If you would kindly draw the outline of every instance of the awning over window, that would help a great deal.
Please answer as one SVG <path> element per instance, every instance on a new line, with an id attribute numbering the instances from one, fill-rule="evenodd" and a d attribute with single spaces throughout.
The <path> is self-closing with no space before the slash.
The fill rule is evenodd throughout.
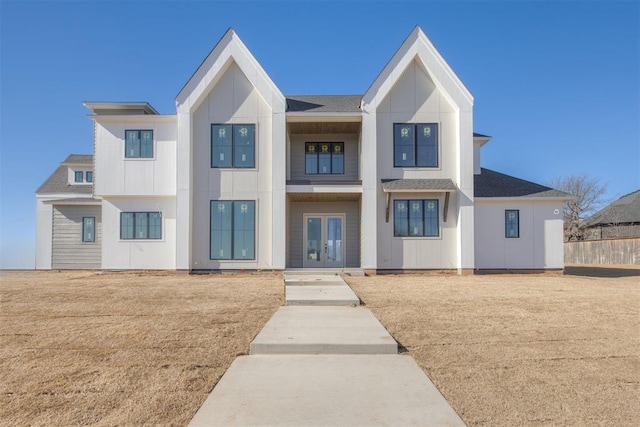
<path id="1" fill-rule="evenodd" d="M 447 222 L 447 217 L 450 193 L 458 189 L 451 179 L 382 179 L 383 192 L 387 193 L 385 222 L 389 222 L 391 193 L 401 193 L 405 192 L 418 193 L 445 193 L 445 197 L 442 216 L 443 222 Z"/>
<path id="2" fill-rule="evenodd" d="M 443 192 L 447 193 L 458 189 L 451 179 L 382 179 L 383 191 L 388 193 L 393 192 Z"/>

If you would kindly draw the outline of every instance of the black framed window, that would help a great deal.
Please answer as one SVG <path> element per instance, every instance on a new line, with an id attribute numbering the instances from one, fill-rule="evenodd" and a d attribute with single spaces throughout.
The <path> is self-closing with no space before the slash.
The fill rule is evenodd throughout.
<path id="1" fill-rule="evenodd" d="M 210 260 L 255 260 L 255 201 L 230 201 L 216 200 L 210 202 Z"/>
<path id="2" fill-rule="evenodd" d="M 125 158 L 153 158 L 153 130 L 125 130 Z"/>
<path id="3" fill-rule="evenodd" d="M 519 210 L 505 210 L 505 238 L 519 238 Z"/>
<path id="4" fill-rule="evenodd" d="M 438 124 L 432 123 L 430 124 L 394 124 L 394 167 L 438 167 Z"/>
<path id="5" fill-rule="evenodd" d="M 307 142 L 305 145 L 305 174 L 309 175 L 324 174 L 344 174 L 344 142 L 327 143 Z"/>
<path id="6" fill-rule="evenodd" d="M 211 168 L 255 168 L 255 124 L 211 124 Z"/>
<path id="7" fill-rule="evenodd" d="M 439 202 L 437 199 L 404 199 L 400 200 L 394 200 L 394 236 L 399 237 L 439 237 L 439 212 L 438 208 Z"/>
<path id="8" fill-rule="evenodd" d="M 81 171 L 75 171 L 74 174 L 74 182 L 77 183 L 82 183 L 84 180 L 84 173 Z"/>
<path id="9" fill-rule="evenodd" d="M 95 242 L 95 217 L 82 217 L 82 242 L 90 243 Z"/>
<path id="10" fill-rule="evenodd" d="M 162 216 L 160 212 L 121 212 L 120 221 L 120 239 L 124 240 L 137 239 L 162 239 Z"/>
<path id="11" fill-rule="evenodd" d="M 87 183 L 92 183 L 93 181 L 93 172 L 91 171 L 86 171 L 85 174 L 85 179 Z"/>

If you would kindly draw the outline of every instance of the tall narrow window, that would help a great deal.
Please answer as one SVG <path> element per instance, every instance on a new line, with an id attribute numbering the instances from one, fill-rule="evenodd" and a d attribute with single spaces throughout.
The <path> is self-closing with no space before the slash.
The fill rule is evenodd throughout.
<path id="1" fill-rule="evenodd" d="M 86 171 L 85 173 L 85 177 L 87 183 L 92 183 L 93 181 L 93 172 L 91 171 Z"/>
<path id="2" fill-rule="evenodd" d="M 394 124 L 394 167 L 438 167 L 438 124 Z"/>
<path id="3" fill-rule="evenodd" d="M 120 237 L 122 240 L 141 239 L 162 239 L 162 216 L 160 212 L 121 212 L 120 219 Z"/>
<path id="4" fill-rule="evenodd" d="M 309 175 L 324 174 L 344 174 L 344 142 L 330 143 L 323 143 L 307 142 L 305 145 L 305 174 Z"/>
<path id="5" fill-rule="evenodd" d="M 212 124 L 211 129 L 211 168 L 251 168 L 255 167 L 255 124 Z"/>
<path id="6" fill-rule="evenodd" d="M 81 171 L 76 171 L 74 174 L 74 179 L 75 183 L 82 183 L 83 181 L 83 172 Z"/>
<path id="7" fill-rule="evenodd" d="M 439 213 L 438 206 L 439 204 L 437 199 L 404 199 L 404 200 L 394 200 L 394 236 L 399 237 L 409 236 L 412 237 L 439 237 Z"/>
<path id="8" fill-rule="evenodd" d="M 505 210 L 505 238 L 519 238 L 519 210 Z"/>
<path id="9" fill-rule="evenodd" d="M 153 158 L 153 130 L 125 130 L 125 158 Z"/>
<path id="10" fill-rule="evenodd" d="M 83 217 L 82 242 L 90 243 L 91 242 L 95 242 L 95 217 Z"/>
<path id="11" fill-rule="evenodd" d="M 211 201 L 210 210 L 210 258 L 216 260 L 255 260 L 255 201 L 217 201 Z"/>

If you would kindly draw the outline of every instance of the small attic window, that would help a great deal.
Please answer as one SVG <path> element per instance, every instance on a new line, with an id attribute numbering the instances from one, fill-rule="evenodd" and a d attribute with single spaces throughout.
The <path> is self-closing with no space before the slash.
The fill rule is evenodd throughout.
<path id="1" fill-rule="evenodd" d="M 74 174 L 74 182 L 77 183 L 83 183 L 84 181 L 84 172 L 82 171 L 75 171 Z"/>

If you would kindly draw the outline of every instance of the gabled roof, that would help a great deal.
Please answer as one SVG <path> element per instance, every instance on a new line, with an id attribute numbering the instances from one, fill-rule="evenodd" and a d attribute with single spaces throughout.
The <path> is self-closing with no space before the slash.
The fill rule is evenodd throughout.
<path id="1" fill-rule="evenodd" d="M 433 45 L 419 26 L 416 26 L 395 53 L 368 89 L 363 97 L 363 107 L 370 104 L 375 109 L 391 90 L 398 79 L 414 60 L 418 61 L 427 72 L 438 88 L 442 90 L 444 95 L 451 98 L 458 107 L 471 107 L 473 103 L 473 96 Z"/>
<path id="2" fill-rule="evenodd" d="M 620 198 L 606 207 L 585 220 L 585 226 L 591 226 L 603 224 L 640 223 L 640 190 L 635 191 Z"/>
<path id="3" fill-rule="evenodd" d="M 176 100 L 177 110 L 190 111 L 197 107 L 219 80 L 231 63 L 235 62 L 258 92 L 274 112 L 283 112 L 285 108 L 285 99 L 281 92 L 233 29 L 229 28 L 220 40 L 214 47 L 177 95 Z"/>
<path id="4" fill-rule="evenodd" d="M 287 108 L 286 112 L 361 112 L 360 103 L 363 95 L 291 95 L 286 97 Z"/>
<path id="5" fill-rule="evenodd" d="M 485 198 L 519 197 L 536 198 L 556 198 L 571 199 L 569 194 L 555 189 L 531 182 L 487 169 L 481 167 L 481 174 L 474 176 L 474 197 Z"/>
<path id="6" fill-rule="evenodd" d="M 93 155 L 82 155 L 72 154 L 67 157 L 47 180 L 36 190 L 36 194 L 54 194 L 67 193 L 92 194 L 93 190 L 93 185 L 87 184 L 77 185 L 69 184 L 68 169 L 69 165 L 80 165 L 88 167 L 91 167 L 93 162 Z"/>

